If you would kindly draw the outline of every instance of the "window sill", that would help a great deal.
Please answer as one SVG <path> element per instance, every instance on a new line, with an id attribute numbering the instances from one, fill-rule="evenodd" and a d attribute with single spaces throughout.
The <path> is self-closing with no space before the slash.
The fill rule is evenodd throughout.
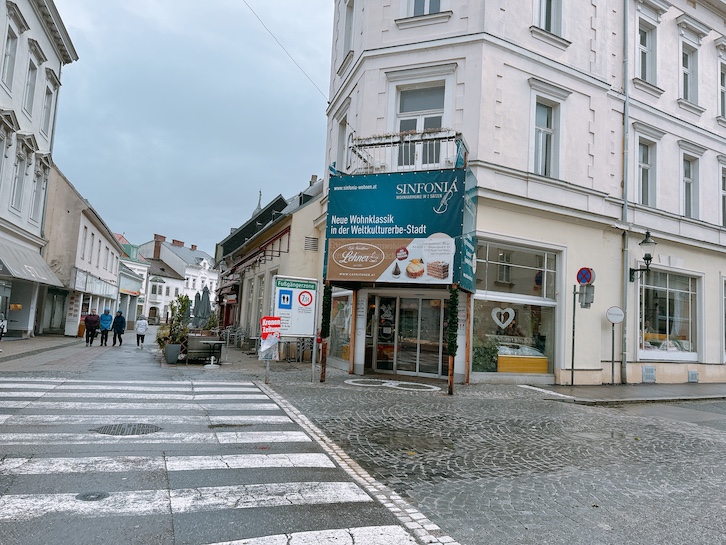
<path id="1" fill-rule="evenodd" d="M 717 118 L 716 116 L 716 122 L 723 127 L 726 127 L 726 117 L 722 116 L 718 116 Z"/>
<path id="2" fill-rule="evenodd" d="M 696 104 L 684 99 L 680 98 L 677 101 L 680 108 L 681 108 L 689 112 L 699 116 L 703 114 L 707 109 Z"/>
<path id="3" fill-rule="evenodd" d="M 449 21 L 453 14 L 451 10 L 419 16 L 402 18 L 394 20 L 399 30 L 402 29 L 414 28 L 428 25 L 444 23 Z"/>
<path id="4" fill-rule="evenodd" d="M 349 50 L 342 61 L 340 66 L 337 71 L 337 75 L 342 76 L 342 75 L 346 70 L 350 64 L 352 60 L 354 54 L 353 50 Z"/>
<path id="5" fill-rule="evenodd" d="M 549 44 L 562 50 L 566 50 L 571 44 L 571 42 L 563 38 L 536 26 L 530 26 L 530 31 L 533 37 Z"/>
<path id="6" fill-rule="evenodd" d="M 639 78 L 633 78 L 632 82 L 634 87 L 647 93 L 657 98 L 658 98 L 664 93 L 664 89 L 662 89 L 647 81 Z"/>

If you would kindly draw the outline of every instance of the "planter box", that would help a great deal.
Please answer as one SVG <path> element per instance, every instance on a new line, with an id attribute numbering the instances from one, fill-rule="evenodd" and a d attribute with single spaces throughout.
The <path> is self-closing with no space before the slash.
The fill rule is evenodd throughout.
<path id="1" fill-rule="evenodd" d="M 173 364 L 177 363 L 180 354 L 181 348 L 181 344 L 167 344 L 164 351 L 167 364 Z"/>

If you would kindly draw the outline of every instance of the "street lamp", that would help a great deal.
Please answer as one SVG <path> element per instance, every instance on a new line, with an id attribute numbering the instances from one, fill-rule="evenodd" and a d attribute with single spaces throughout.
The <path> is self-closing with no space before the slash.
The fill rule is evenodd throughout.
<path id="1" fill-rule="evenodd" d="M 645 268 L 640 268 L 636 269 L 632 268 L 629 269 L 630 275 L 630 282 L 635 282 L 635 274 L 641 272 L 650 272 L 650 265 L 653 259 L 652 254 L 657 243 L 652 239 L 649 231 L 646 231 L 645 237 L 639 244 L 644 252 L 643 259 L 645 263 Z"/>

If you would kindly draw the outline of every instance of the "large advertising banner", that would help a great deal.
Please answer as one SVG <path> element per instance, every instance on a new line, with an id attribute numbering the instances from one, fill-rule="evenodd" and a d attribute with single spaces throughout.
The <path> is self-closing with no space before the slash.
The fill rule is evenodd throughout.
<path id="1" fill-rule="evenodd" d="M 333 281 L 429 284 L 451 284 L 459 281 L 462 256 L 462 232 L 464 219 L 465 171 L 461 169 L 331 177 L 328 208 L 326 278 Z"/>

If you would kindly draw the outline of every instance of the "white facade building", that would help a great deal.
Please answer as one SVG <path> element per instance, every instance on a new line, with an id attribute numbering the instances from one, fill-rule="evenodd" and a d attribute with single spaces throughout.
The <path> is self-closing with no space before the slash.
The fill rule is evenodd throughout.
<path id="1" fill-rule="evenodd" d="M 425 144 L 444 128 L 462 137 L 468 147 L 467 164 L 477 183 L 468 197 L 476 206 L 476 286 L 460 298 L 459 321 L 460 339 L 454 370 L 457 381 L 501 380 L 567 383 L 726 381 L 726 40 L 726 5 L 717 0 L 643 0 L 572 2 L 525 0 L 490 2 L 463 0 L 394 0 L 384 3 L 336 0 L 327 158 L 344 175 L 452 169 L 454 157 L 444 143 Z M 439 367 L 423 364 L 421 345 L 445 340 L 442 317 L 435 333 L 423 325 L 429 309 L 447 305 L 448 292 L 425 286 L 402 287 L 391 281 L 354 286 L 337 283 L 354 293 L 339 305 L 356 305 L 350 326 L 357 350 L 345 353 L 356 373 L 367 370 L 445 376 L 447 364 L 441 350 Z M 579 270 L 595 270 L 595 297 L 589 309 L 576 307 Z M 611 324 L 605 316 L 611 306 L 622 309 L 625 321 L 615 326 L 615 354 L 611 349 Z M 648 267 L 638 245 L 648 231 L 657 244 Z M 384 303 L 390 319 L 391 341 L 383 344 L 378 325 Z"/>
<path id="2" fill-rule="evenodd" d="M 47 184 L 52 162 L 51 154 L 61 71 L 63 66 L 78 59 L 75 49 L 52 0 L 18 0 L 3 3 L 0 12 L 0 30 L 2 34 L 3 57 L 0 64 L 0 152 L 0 314 L 6 315 L 10 335 L 30 336 L 42 329 L 38 317 L 42 312 L 42 303 L 48 286 L 61 287 L 61 283 L 41 258 L 41 252 L 47 241 L 43 228 L 46 209 Z"/>
<path id="3" fill-rule="evenodd" d="M 188 295 L 194 304 L 196 294 L 201 295 L 205 286 L 209 288 L 210 293 L 214 293 L 219 285 L 219 271 L 214 268 L 214 257 L 199 249 L 193 244 L 188 247 L 181 241 L 175 239 L 170 243 L 166 241 L 166 236 L 155 234 L 153 240 L 139 246 L 139 253 L 145 258 L 160 259 L 178 275 L 185 279 L 179 293 Z M 216 310 L 216 301 L 212 296 L 210 300 L 213 314 Z M 167 287 L 172 288 L 172 286 L 165 286 L 164 293 Z"/>

